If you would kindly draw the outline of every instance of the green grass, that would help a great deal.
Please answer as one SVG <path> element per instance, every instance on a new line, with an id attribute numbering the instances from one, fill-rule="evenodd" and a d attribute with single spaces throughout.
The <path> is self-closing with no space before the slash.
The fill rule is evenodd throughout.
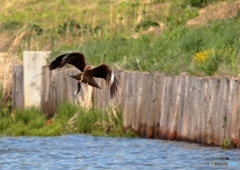
<path id="1" fill-rule="evenodd" d="M 132 137 L 137 135 L 132 132 L 127 132 L 126 134 L 123 130 L 122 118 L 120 113 L 116 113 L 114 110 L 108 111 L 101 111 L 92 109 L 88 110 L 82 108 L 67 102 L 62 104 L 58 107 L 56 112 L 50 123 L 45 119 L 44 115 L 40 110 L 35 108 L 21 109 L 16 110 L 11 114 L 9 109 L 7 113 L 2 111 L 3 108 L 0 108 L 0 134 L 10 136 L 56 136 L 66 134 L 78 133 L 85 134 L 91 134 L 95 136 L 100 136 L 123 137 Z M 74 120 L 74 115 L 76 116 Z"/>
<path id="2" fill-rule="evenodd" d="M 211 1 L 205 0 L 153 0 L 148 3 L 141 1 L 89 1 L 76 0 L 60 1 L 38 1 L 18 1 L 12 4 L 11 8 L 7 8 L 8 2 L 2 2 L 2 9 L 3 13 L 0 14 L 0 34 L 2 38 L 2 45 L 0 45 L 0 50 L 15 53 L 22 57 L 22 51 L 27 50 L 48 50 L 52 51 L 52 56 L 49 61 L 58 55 L 66 52 L 75 51 L 79 51 L 85 54 L 87 60 L 90 64 L 97 65 L 103 62 L 109 64 L 113 67 L 117 68 L 141 71 L 156 72 L 163 72 L 169 74 L 179 74 L 183 71 L 193 75 L 206 76 L 223 75 L 236 76 L 239 71 L 239 27 L 240 21 L 239 16 L 224 20 L 220 20 L 209 23 L 205 26 L 194 28 L 184 26 L 188 20 L 197 16 L 199 9 L 209 4 L 216 4 L 222 0 Z M 213 57 L 201 64 L 192 62 L 195 54 L 210 49 L 217 51 L 217 56 Z M 160 23 L 165 24 L 165 31 L 157 35 L 148 30 L 151 26 L 157 30 L 160 29 Z M 235 54 L 226 54 L 228 49 L 232 49 Z M 137 38 L 133 38 L 135 34 Z"/>
<path id="3" fill-rule="evenodd" d="M 224 140 L 221 146 L 222 149 L 231 149 L 232 145 L 231 147 L 231 139 L 224 139 Z"/>
<path id="4" fill-rule="evenodd" d="M 56 136 L 66 134 L 80 133 L 89 134 L 96 136 L 126 137 L 136 137 L 136 134 L 130 130 L 125 133 L 123 130 L 122 114 L 117 109 L 99 110 L 92 108 L 88 110 L 80 107 L 72 103 L 68 102 L 63 103 L 58 106 L 54 115 L 50 120 L 46 120 L 45 115 L 38 109 L 33 107 L 25 109 L 17 109 L 12 112 L 10 105 L 2 102 L 0 104 L 0 135 L 15 136 Z M 4 96 L 2 89 L 0 85 L 0 99 L 2 100 Z"/>
<path id="5" fill-rule="evenodd" d="M 173 30 L 166 31 L 158 37 L 154 37 L 151 35 L 141 35 L 139 38 L 135 39 L 123 36 L 108 38 L 97 39 L 85 42 L 84 45 L 78 46 L 75 43 L 70 46 L 60 47 L 60 49 L 55 49 L 52 54 L 52 59 L 63 52 L 80 51 L 84 53 L 88 62 L 94 65 L 104 62 L 110 63 L 114 67 L 119 67 L 124 69 L 145 71 L 152 72 L 164 72 L 170 74 L 179 74 L 182 72 L 187 72 L 190 74 L 203 76 L 216 75 L 225 75 L 236 76 L 239 71 L 239 61 L 238 57 L 240 42 L 238 25 L 240 24 L 239 16 L 231 19 L 212 22 L 207 27 L 193 28 L 180 27 Z M 194 54 L 211 49 L 217 52 L 215 58 L 214 63 L 213 61 L 214 57 L 210 58 L 201 69 L 193 63 Z M 228 52 L 230 48 L 233 52 Z"/>

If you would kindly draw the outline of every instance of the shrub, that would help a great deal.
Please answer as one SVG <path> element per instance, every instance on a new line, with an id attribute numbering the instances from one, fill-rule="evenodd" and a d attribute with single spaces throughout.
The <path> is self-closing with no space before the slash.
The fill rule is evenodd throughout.
<path id="1" fill-rule="evenodd" d="M 147 17 L 147 18 L 143 20 L 139 23 L 136 25 L 136 29 L 137 31 L 140 30 L 146 30 L 150 27 L 159 27 L 159 24 L 155 21 L 154 21 L 149 17 Z"/>
<path id="2" fill-rule="evenodd" d="M 192 67 L 190 70 L 194 72 L 195 69 L 195 73 L 201 75 L 211 76 L 218 73 L 219 71 L 219 69 L 223 69 L 226 65 L 235 65 L 235 67 L 233 66 L 232 70 L 233 74 L 235 71 L 236 73 L 238 72 L 233 70 L 235 69 L 239 70 L 236 68 L 235 68 L 237 64 L 236 57 L 237 59 L 236 54 L 234 50 L 230 48 L 226 48 L 228 49 L 219 49 L 221 50 L 215 49 L 210 49 L 201 51 L 197 53 L 193 56 Z"/>
<path id="3" fill-rule="evenodd" d="M 13 136 L 23 136 L 21 135 L 30 136 L 53 136 L 65 134 L 76 133 L 85 133 L 94 135 L 99 136 L 114 136 L 120 137 L 124 136 L 129 137 L 134 137 L 133 132 L 124 133 L 123 128 L 122 120 L 122 116 L 120 112 L 114 110 L 117 109 L 110 109 L 103 111 L 95 109 L 91 109 L 87 110 L 69 102 L 64 102 L 58 106 L 57 111 L 52 119 L 47 121 L 44 116 L 39 109 L 33 107 L 26 109 L 18 109 L 11 115 L 5 116 L 0 119 L 0 134 L 8 135 Z"/>
<path id="4" fill-rule="evenodd" d="M 206 6 L 208 4 L 208 0 L 189 0 L 187 1 L 192 7 L 196 7 L 200 8 Z"/>

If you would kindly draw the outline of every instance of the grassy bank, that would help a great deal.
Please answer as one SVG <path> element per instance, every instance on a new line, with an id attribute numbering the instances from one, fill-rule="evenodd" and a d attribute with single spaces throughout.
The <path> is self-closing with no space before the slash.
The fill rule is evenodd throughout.
<path id="1" fill-rule="evenodd" d="M 213 6 L 219 4 L 223 0 L 216 0 L 212 1 L 204 0 L 176 0 L 125 1 L 121 0 L 117 1 L 84 1 L 80 0 L 56 1 L 18 1 L 12 0 L 12 3 L 3 1 L 1 9 L 0 20 L 1 27 L 0 32 L 2 43 L 0 50 L 15 53 L 22 57 L 22 51 L 27 50 L 48 50 L 53 51 L 52 58 L 59 54 L 71 51 L 80 51 L 84 53 L 89 63 L 96 65 L 102 62 L 108 63 L 116 68 L 154 72 L 162 72 L 170 74 L 178 74 L 185 72 L 192 75 L 205 76 L 238 76 L 239 68 L 239 29 L 240 19 L 239 15 L 226 19 L 209 22 L 203 26 L 193 27 L 186 26 L 189 20 L 198 16 L 199 11 L 209 5 Z M 232 0 L 226 0 L 230 4 L 238 1 Z M 237 5 L 232 5 L 234 9 Z"/>
<path id="2" fill-rule="evenodd" d="M 0 108 L 0 134 L 10 136 L 55 136 L 59 135 L 77 133 L 85 134 L 90 134 L 96 136 L 126 137 L 137 136 L 130 132 L 125 133 L 123 130 L 122 118 L 121 114 L 116 112 L 110 111 L 105 111 L 105 112 L 93 109 L 87 110 L 70 103 L 62 103 L 58 108 L 53 118 L 49 120 L 46 120 L 43 113 L 39 109 L 33 108 L 22 110 L 20 109 L 13 112 L 15 113 L 11 113 L 5 108 Z"/>
<path id="3" fill-rule="evenodd" d="M 61 50 L 56 48 L 52 55 L 54 57 L 64 51 L 82 51 L 87 57 L 87 61 L 93 64 L 97 64 L 103 62 L 107 62 L 118 68 L 133 70 L 153 72 L 163 72 L 169 74 L 179 74 L 183 72 L 187 72 L 192 75 L 205 76 L 223 75 L 234 76 L 238 76 L 239 70 L 240 31 L 239 32 L 240 17 L 235 17 L 231 19 L 211 22 L 208 26 L 197 28 L 193 28 L 179 27 L 173 30 L 167 30 L 156 38 L 154 35 L 142 35 L 135 39 L 122 36 L 107 38 L 97 39 L 85 42 L 84 45 L 80 46 L 72 45 Z"/>

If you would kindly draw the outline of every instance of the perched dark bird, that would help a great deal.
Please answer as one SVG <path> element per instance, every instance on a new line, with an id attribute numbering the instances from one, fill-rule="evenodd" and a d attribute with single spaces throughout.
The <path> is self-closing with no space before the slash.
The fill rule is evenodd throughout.
<path id="1" fill-rule="evenodd" d="M 101 78 L 105 79 L 107 87 L 110 91 L 110 94 L 111 98 L 115 95 L 118 89 L 117 86 L 118 86 L 118 82 L 113 72 L 109 66 L 105 64 L 101 64 L 100 66 L 96 67 L 91 66 L 87 64 L 86 64 L 85 60 L 84 55 L 80 53 L 74 52 L 75 53 L 64 54 L 59 56 L 52 61 L 49 66 L 48 65 L 50 71 L 59 68 L 63 67 L 66 64 L 70 64 L 74 66 L 79 69 L 82 73 L 75 75 L 71 75 L 71 77 L 79 81 L 78 82 L 77 91 L 74 93 L 76 94 L 80 91 L 81 87 L 81 82 L 86 83 L 84 84 L 89 85 L 100 89 L 99 85 L 97 83 L 94 78 Z"/>

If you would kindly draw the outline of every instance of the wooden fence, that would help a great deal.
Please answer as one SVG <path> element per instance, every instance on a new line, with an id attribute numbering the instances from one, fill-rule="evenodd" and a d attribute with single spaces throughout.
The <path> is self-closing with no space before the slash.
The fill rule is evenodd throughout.
<path id="1" fill-rule="evenodd" d="M 41 102 L 41 107 L 44 112 L 50 115 L 54 113 L 56 106 L 65 100 L 71 101 L 86 107 L 95 107 L 102 109 L 117 106 L 123 114 L 125 130 L 132 129 L 138 133 L 141 137 L 185 141 L 211 145 L 221 145 L 225 139 L 230 139 L 233 147 L 240 147 L 240 81 L 235 79 L 223 78 L 203 78 L 184 76 L 169 76 L 161 74 L 142 73 L 138 72 L 120 71 L 116 70 L 115 74 L 119 82 L 119 92 L 115 98 L 111 99 L 104 80 L 96 79 L 102 89 L 97 89 L 83 86 L 80 94 L 75 97 L 72 95 L 76 89 L 77 81 L 68 76 L 79 72 L 74 68 L 54 71 L 50 72 L 47 67 L 43 67 L 42 79 Z M 22 77 L 21 79 L 22 69 L 21 65 L 14 67 L 13 84 L 13 108 L 21 107 L 23 99 L 21 90 L 22 86 Z"/>

